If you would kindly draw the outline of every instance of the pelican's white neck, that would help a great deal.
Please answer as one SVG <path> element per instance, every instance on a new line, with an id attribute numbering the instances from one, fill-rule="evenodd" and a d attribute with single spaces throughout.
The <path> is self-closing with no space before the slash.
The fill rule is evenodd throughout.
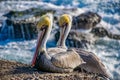
<path id="1" fill-rule="evenodd" d="M 44 50 L 42 49 L 46 50 L 46 44 L 48 39 L 50 35 L 50 33 L 52 29 L 53 18 L 51 14 L 47 14 L 50 19 L 50 25 L 45 29 L 43 37 L 41 41 L 41 46 L 40 44 L 39 50 Z"/>
<path id="2" fill-rule="evenodd" d="M 72 16 L 69 15 L 70 20 L 70 24 L 69 22 L 68 26 L 61 27 L 60 30 L 60 35 L 59 39 L 57 43 L 57 46 L 60 46 L 64 48 L 67 48 L 66 44 L 65 43 L 65 42 L 70 31 L 72 26 Z"/>
<path id="3" fill-rule="evenodd" d="M 65 41 L 67 37 L 66 38 L 67 35 L 68 34 L 64 35 L 64 39 L 62 35 L 64 34 L 63 31 L 62 27 L 60 30 L 60 35 L 59 39 L 57 43 L 57 46 L 60 47 L 67 48 L 65 42 Z"/>

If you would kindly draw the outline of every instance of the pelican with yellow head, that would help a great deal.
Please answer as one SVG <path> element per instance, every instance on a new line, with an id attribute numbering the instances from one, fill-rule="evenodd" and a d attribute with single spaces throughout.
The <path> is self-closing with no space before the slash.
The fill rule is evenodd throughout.
<path id="1" fill-rule="evenodd" d="M 53 20 L 52 15 L 53 14 L 48 13 L 50 14 L 47 14 L 41 17 L 37 25 L 37 29 L 39 30 L 39 34 L 38 38 L 37 45 L 34 56 L 32 62 L 32 66 L 34 66 L 36 68 L 42 70 L 40 71 L 55 72 L 60 72 L 58 73 L 67 72 L 71 72 L 78 66 L 84 63 L 85 63 L 80 57 L 78 53 L 77 53 L 73 50 L 65 51 L 67 50 L 61 50 L 63 49 L 58 47 L 48 48 L 46 50 L 46 43 L 50 34 L 52 27 Z M 63 26 L 62 24 L 61 26 Z M 64 19 L 64 16 L 63 17 Z M 66 23 L 65 24 L 66 26 Z"/>
<path id="2" fill-rule="evenodd" d="M 93 73 L 107 77 L 109 77 L 109 75 L 106 70 L 105 66 L 103 64 L 100 60 L 94 53 L 83 50 L 79 48 L 72 48 L 78 55 L 79 53 L 79 55 L 86 63 L 87 64 L 83 64 L 78 67 L 78 69 L 82 69 L 89 73 Z M 65 41 L 71 29 L 72 25 L 72 18 L 69 14 L 65 14 L 61 16 L 59 20 L 60 35 L 60 37 L 58 41 L 57 46 L 65 47 L 67 51 L 67 46 L 65 45 Z"/>
<path id="3" fill-rule="evenodd" d="M 65 46 L 65 41 L 68 35 L 71 28 L 72 22 L 72 16 L 71 16 L 67 14 L 62 14 L 64 15 L 60 16 L 59 21 L 60 32 L 60 36 L 58 42 L 57 41 L 57 46 L 60 46 L 67 49 L 66 44 Z"/>

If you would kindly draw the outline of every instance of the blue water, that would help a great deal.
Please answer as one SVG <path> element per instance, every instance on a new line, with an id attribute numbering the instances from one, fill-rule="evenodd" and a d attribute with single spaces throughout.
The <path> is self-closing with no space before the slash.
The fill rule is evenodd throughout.
<path id="1" fill-rule="evenodd" d="M 80 8 L 80 9 L 89 11 L 96 12 L 102 17 L 102 20 L 100 24 L 110 31 L 111 32 L 115 34 L 120 34 L 120 0 L 40 0 L 40 1 L 36 1 L 22 2 L 18 1 L 18 2 L 11 1 L 5 2 L 6 1 L 0 2 L 0 20 L 3 20 L 3 22 L 5 18 L 1 16 L 3 14 L 9 11 L 10 10 L 22 10 L 27 9 L 31 7 L 36 7 L 40 5 L 46 6 L 47 5 L 52 5 L 68 7 Z M 95 53 L 102 61 L 104 63 L 108 70 L 111 74 L 114 79 L 115 80 L 120 80 L 120 40 L 116 40 L 105 38 L 98 40 L 95 45 L 90 46 L 89 51 L 91 51 Z M 34 40 L 24 41 L 26 40 L 13 40 L 7 39 L 9 40 L 0 41 L 0 58 L 11 60 L 13 60 L 25 63 L 30 64 L 33 56 L 34 50 L 35 52 L 36 43 L 36 39 Z M 56 44 L 53 38 L 54 37 L 50 37 L 50 38 L 47 44 L 47 47 L 51 47 L 56 46 Z M 41 4 L 41 1 L 43 3 Z"/>
<path id="2" fill-rule="evenodd" d="M 103 0 L 39 0 L 41 1 L 54 4 L 59 6 L 63 5 L 64 6 L 69 6 L 82 8 L 86 7 L 90 9 L 88 10 L 93 10 L 93 8 L 95 12 L 98 12 L 103 11 L 107 13 L 114 14 L 118 13 L 119 15 L 120 13 L 120 0 L 105 0 L 107 1 Z"/>

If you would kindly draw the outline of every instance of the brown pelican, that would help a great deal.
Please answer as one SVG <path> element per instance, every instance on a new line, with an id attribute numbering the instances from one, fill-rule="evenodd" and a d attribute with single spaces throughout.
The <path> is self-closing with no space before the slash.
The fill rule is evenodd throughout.
<path id="1" fill-rule="evenodd" d="M 51 49 L 47 48 L 49 49 L 46 49 L 46 43 L 50 34 L 52 27 L 52 14 L 47 14 L 41 17 L 39 22 L 38 23 L 37 27 L 40 33 L 39 34 L 37 45 L 37 46 L 32 62 L 32 66 L 34 66 L 34 67 L 43 71 L 56 72 L 72 72 L 75 68 L 81 64 L 85 63 L 80 57 L 78 53 L 77 53 L 73 50 L 65 51 L 60 48 L 56 47 Z M 58 51 L 59 48 L 59 50 L 61 49 L 61 51 Z"/>
<path id="2" fill-rule="evenodd" d="M 75 50 L 86 63 L 87 64 L 83 64 L 81 65 L 76 69 L 80 69 L 80 68 L 90 73 L 94 73 L 102 76 L 109 77 L 109 76 L 104 65 L 103 64 L 97 56 L 91 52 L 88 52 L 79 48 L 71 48 Z M 60 37 L 58 41 L 57 46 L 66 47 L 65 42 L 66 39 L 71 28 L 72 18 L 71 19 L 70 15 L 66 14 L 63 14 L 61 18 L 60 16 L 59 22 L 60 32 Z"/>

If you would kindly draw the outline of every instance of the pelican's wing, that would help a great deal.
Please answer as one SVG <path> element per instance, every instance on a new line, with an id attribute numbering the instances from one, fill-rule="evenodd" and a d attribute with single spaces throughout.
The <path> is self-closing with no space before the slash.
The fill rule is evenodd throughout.
<path id="1" fill-rule="evenodd" d="M 66 52 L 66 49 L 57 47 L 52 47 L 54 48 L 48 48 L 47 51 L 49 54 L 49 56 L 52 56 L 61 52 Z"/>
<path id="2" fill-rule="evenodd" d="M 107 77 L 109 77 L 109 76 L 104 65 L 101 61 L 94 53 L 82 50 L 78 48 L 73 49 L 75 50 L 86 63 L 87 64 L 83 64 L 79 66 L 88 72 L 101 74 Z"/>
<path id="3" fill-rule="evenodd" d="M 81 58 L 79 55 L 80 54 L 78 54 L 74 51 L 67 51 L 65 52 L 61 52 L 53 56 L 51 59 L 52 64 L 57 67 L 64 68 L 72 68 L 72 69 L 80 65 L 81 64 L 85 63 Z"/>

